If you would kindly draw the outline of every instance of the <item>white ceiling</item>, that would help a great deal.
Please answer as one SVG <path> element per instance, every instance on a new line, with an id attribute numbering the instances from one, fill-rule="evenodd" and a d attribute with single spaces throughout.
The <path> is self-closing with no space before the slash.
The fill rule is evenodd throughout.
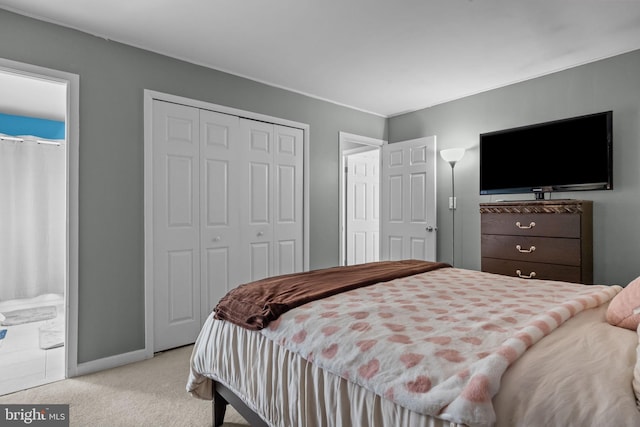
<path id="1" fill-rule="evenodd" d="M 0 7 L 107 38 L 315 97 L 384 116 L 390 116 L 412 111 L 640 48 L 640 0 L 179 0 L 0 0 Z"/>

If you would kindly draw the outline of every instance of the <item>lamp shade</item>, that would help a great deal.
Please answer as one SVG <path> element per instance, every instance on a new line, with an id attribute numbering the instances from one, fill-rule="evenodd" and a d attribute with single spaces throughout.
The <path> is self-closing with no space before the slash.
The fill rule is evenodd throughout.
<path id="1" fill-rule="evenodd" d="M 454 164 L 463 158 L 465 152 L 465 148 L 453 148 L 449 149 L 441 150 L 440 153 L 441 157 L 446 161 L 452 164 Z"/>

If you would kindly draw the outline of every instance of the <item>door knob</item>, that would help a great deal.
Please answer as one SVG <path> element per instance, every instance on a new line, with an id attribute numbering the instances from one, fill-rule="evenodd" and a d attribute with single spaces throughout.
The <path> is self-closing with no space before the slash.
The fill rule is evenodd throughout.
<path id="1" fill-rule="evenodd" d="M 261 231 L 257 233 L 258 238 L 259 237 L 263 236 L 264 233 Z"/>
<path id="2" fill-rule="evenodd" d="M 212 239 L 214 242 L 217 242 L 221 240 L 221 237 L 219 236 L 217 236 Z"/>
<path id="3" fill-rule="evenodd" d="M 428 226 L 424 229 L 429 232 L 434 232 L 432 231 L 437 230 L 437 228 L 432 226 Z"/>

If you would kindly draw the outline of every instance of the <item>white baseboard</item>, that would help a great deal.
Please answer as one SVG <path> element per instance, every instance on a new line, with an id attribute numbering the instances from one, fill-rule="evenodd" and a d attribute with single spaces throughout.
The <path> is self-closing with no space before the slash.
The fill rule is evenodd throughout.
<path id="1" fill-rule="evenodd" d="M 79 376 L 117 367 L 147 359 L 153 357 L 153 354 L 150 355 L 145 349 L 135 351 L 113 356 L 78 364 L 76 371 L 74 376 Z"/>

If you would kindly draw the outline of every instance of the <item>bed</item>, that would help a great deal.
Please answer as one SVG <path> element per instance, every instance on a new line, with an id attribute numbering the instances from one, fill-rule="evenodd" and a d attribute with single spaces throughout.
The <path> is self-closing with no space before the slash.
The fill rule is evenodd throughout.
<path id="1" fill-rule="evenodd" d="M 187 389 L 194 397 L 213 400 L 214 426 L 223 423 L 225 404 L 230 403 L 254 425 L 277 426 L 564 426 L 640 426 L 640 412 L 637 406 L 640 372 L 637 367 L 638 337 L 636 329 L 640 316 L 630 298 L 640 296 L 640 279 L 624 288 L 516 278 L 456 268 L 441 263 L 407 260 L 319 270 L 242 285 L 226 295 L 207 319 L 194 346 Z M 400 270 L 397 277 L 387 277 L 387 269 Z M 360 283 L 355 286 L 350 277 L 353 269 Z"/>

